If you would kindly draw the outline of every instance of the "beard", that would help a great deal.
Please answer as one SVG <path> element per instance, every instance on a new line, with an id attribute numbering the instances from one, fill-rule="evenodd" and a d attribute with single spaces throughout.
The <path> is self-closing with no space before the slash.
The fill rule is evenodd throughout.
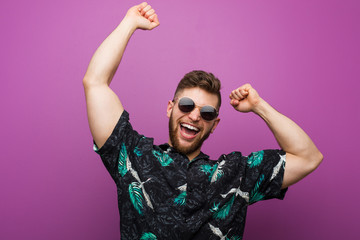
<path id="1" fill-rule="evenodd" d="M 189 146 L 185 146 L 181 145 L 178 136 L 179 128 L 179 124 L 174 122 L 172 113 L 169 120 L 169 135 L 172 146 L 174 148 L 179 152 L 185 155 L 189 155 L 189 154 L 193 153 L 199 149 L 200 149 L 203 143 L 209 136 L 211 132 L 211 130 L 205 133 L 205 135 L 199 138 L 195 138 L 193 143 Z"/>

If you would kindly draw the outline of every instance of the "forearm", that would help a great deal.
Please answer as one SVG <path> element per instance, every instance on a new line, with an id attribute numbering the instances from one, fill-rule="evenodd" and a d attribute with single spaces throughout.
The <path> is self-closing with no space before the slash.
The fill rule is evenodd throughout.
<path id="1" fill-rule="evenodd" d="M 267 124 L 274 135 L 278 143 L 282 149 L 286 152 L 296 156 L 307 161 L 309 165 L 313 165 L 314 169 L 321 162 L 322 158 L 321 154 L 313 142 L 310 138 L 297 124 L 287 117 L 277 111 L 265 101 L 261 100 L 258 105 L 255 109 L 254 112 L 262 118 Z"/>
<path id="2" fill-rule="evenodd" d="M 125 17 L 122 21 L 116 28 L 103 42 L 96 51 L 91 60 L 84 78 L 84 84 L 105 84 L 109 85 L 119 65 L 121 60 L 127 44 L 130 38 L 136 29 L 135 25 L 129 20 Z"/>
<path id="3" fill-rule="evenodd" d="M 282 188 L 285 188 L 297 182 L 316 169 L 323 159 L 323 156 L 308 135 L 294 122 L 277 111 L 259 96 L 256 90 L 249 84 L 244 84 L 244 85 L 232 91 L 229 97 L 231 99 L 230 103 L 238 112 L 247 112 L 251 111 L 260 116 L 267 124 L 274 135 L 279 145 L 286 153 L 286 162 Z"/>

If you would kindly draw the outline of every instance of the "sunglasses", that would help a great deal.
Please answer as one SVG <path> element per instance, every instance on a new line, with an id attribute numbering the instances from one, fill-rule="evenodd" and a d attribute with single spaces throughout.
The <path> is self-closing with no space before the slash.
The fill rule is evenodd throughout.
<path id="1" fill-rule="evenodd" d="M 211 121 L 215 119 L 218 115 L 218 112 L 214 107 L 210 106 L 204 106 L 200 108 L 200 114 L 203 119 L 207 121 Z M 192 111 L 196 106 L 194 102 L 191 98 L 185 97 L 183 97 L 179 100 L 178 105 L 179 108 L 182 112 L 187 113 L 188 113 Z M 175 101 L 174 99 L 173 102 Z"/>

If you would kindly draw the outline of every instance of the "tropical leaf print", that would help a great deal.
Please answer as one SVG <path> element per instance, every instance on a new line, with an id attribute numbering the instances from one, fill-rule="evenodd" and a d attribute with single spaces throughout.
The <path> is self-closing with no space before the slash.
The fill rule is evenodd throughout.
<path id="1" fill-rule="evenodd" d="M 207 164 L 202 164 L 204 165 L 200 165 L 200 170 L 206 174 L 207 174 L 207 175 L 212 173 L 213 169 L 213 167 L 211 165 Z"/>
<path id="2" fill-rule="evenodd" d="M 222 198 L 226 198 L 229 194 L 234 194 L 235 196 L 239 196 L 238 195 L 244 199 L 245 199 L 246 202 L 249 202 L 249 194 L 250 193 L 241 191 L 240 186 L 239 184 L 239 187 L 237 188 L 232 188 L 225 194 L 221 194 Z M 241 184 L 242 179 L 240 176 L 240 184 Z"/>
<path id="3" fill-rule="evenodd" d="M 210 211 L 215 213 L 216 212 L 220 209 L 219 208 L 220 203 L 217 203 L 217 205 L 214 201 L 214 204 L 212 208 L 211 207 Z"/>
<path id="4" fill-rule="evenodd" d="M 250 198 L 249 204 L 252 204 L 256 202 L 260 201 L 264 199 L 265 195 L 261 194 L 263 193 L 257 192 Z"/>
<path id="5" fill-rule="evenodd" d="M 280 159 L 277 165 L 273 168 L 273 172 L 271 177 L 270 180 L 270 181 L 274 179 L 272 178 L 275 178 L 279 172 L 282 166 L 284 169 L 285 165 L 285 161 L 286 155 L 280 155 L 279 153 Z"/>
<path id="6" fill-rule="evenodd" d="M 132 168 L 131 162 L 129 161 L 127 161 L 127 168 L 130 172 L 131 174 L 137 181 L 130 184 L 129 188 L 130 198 L 132 193 L 130 192 L 137 193 L 134 191 L 130 191 L 130 187 L 134 188 L 134 190 L 138 187 L 142 198 L 145 198 L 146 203 L 152 210 L 153 208 L 153 206 L 150 200 L 150 198 L 146 191 L 145 192 L 144 184 L 152 179 L 150 178 L 149 177 L 146 181 L 142 182 L 136 170 Z M 137 205 L 137 204 L 133 202 L 135 209 Z M 139 213 L 141 214 L 140 211 Z M 132 185 L 134 186 L 131 186 Z M 142 204 L 142 201 L 141 202 Z"/>
<path id="7" fill-rule="evenodd" d="M 145 183 L 150 180 L 152 179 L 150 178 L 144 182 L 140 184 L 141 189 L 142 189 L 145 200 L 148 206 L 152 209 L 153 209 L 153 206 L 150 200 L 150 198 L 146 191 L 145 192 L 144 183 Z"/>
<path id="8" fill-rule="evenodd" d="M 221 178 L 224 174 L 222 170 L 218 170 L 220 171 L 216 171 L 211 177 L 210 181 L 211 183 L 215 182 Z"/>
<path id="9" fill-rule="evenodd" d="M 242 240 L 242 237 L 241 236 L 237 236 L 236 235 L 232 236 L 229 240 Z M 228 238 L 227 237 L 227 239 L 228 239 Z"/>
<path id="10" fill-rule="evenodd" d="M 250 198 L 249 203 L 251 204 L 261 200 L 266 196 L 262 194 L 259 191 L 260 186 L 264 179 L 264 175 L 262 174 L 259 179 L 256 183 L 253 189 L 250 194 Z"/>
<path id="11" fill-rule="evenodd" d="M 253 152 L 247 160 L 247 163 L 250 168 L 256 167 L 256 166 L 260 165 L 263 159 L 264 151 L 261 151 L 257 152 Z"/>
<path id="12" fill-rule="evenodd" d="M 141 188 L 140 183 L 136 182 L 132 182 L 129 186 L 129 191 L 130 199 L 134 207 L 138 212 L 141 215 L 144 213 L 142 212 L 144 207 L 143 204 L 143 197 Z"/>
<path id="13" fill-rule="evenodd" d="M 120 150 L 118 162 L 118 170 L 120 174 L 122 177 L 126 174 L 128 170 L 127 166 L 128 158 L 126 148 L 124 143 L 123 143 Z"/>
<path id="14" fill-rule="evenodd" d="M 186 194 L 187 184 L 182 184 L 184 185 L 178 186 L 180 187 L 176 188 L 182 192 L 174 199 L 174 204 L 180 206 L 184 205 L 186 203 L 186 199 L 187 193 Z"/>
<path id="15" fill-rule="evenodd" d="M 137 156 L 142 156 L 142 154 L 141 150 L 137 147 L 135 147 L 134 152 Z"/>
<path id="16" fill-rule="evenodd" d="M 215 235 L 221 238 L 222 239 L 226 238 L 225 237 L 219 228 L 218 228 L 214 226 L 209 223 L 209 226 L 214 235 Z"/>
<path id="17" fill-rule="evenodd" d="M 175 198 L 174 203 L 179 206 L 181 206 L 185 204 L 186 200 L 186 195 L 187 195 L 186 191 L 185 191 L 181 193 Z"/>
<path id="18" fill-rule="evenodd" d="M 254 188 L 253 191 L 257 192 L 259 190 L 260 186 L 264 179 L 264 174 L 262 174 L 259 178 L 259 179 L 256 183 Z"/>
<path id="19" fill-rule="evenodd" d="M 213 234 L 221 238 L 219 239 L 222 240 L 242 240 L 242 237 L 239 237 L 234 235 L 233 237 L 229 238 L 227 236 L 232 229 L 229 229 L 226 235 L 223 234 L 220 229 L 214 226 L 209 223 L 209 226 Z"/>
<path id="20" fill-rule="evenodd" d="M 173 159 L 165 152 L 164 152 L 153 150 L 152 152 L 155 157 L 159 160 L 160 164 L 164 167 L 168 166 L 169 164 L 173 162 Z"/>
<path id="21" fill-rule="evenodd" d="M 240 237 L 235 235 L 230 238 L 227 237 L 228 233 L 229 234 L 232 229 L 229 229 L 226 235 L 223 234 L 220 229 L 214 226 L 209 223 L 210 230 L 211 230 L 213 234 L 221 238 L 219 239 L 222 240 L 242 240 L 242 237 Z"/>
<path id="22" fill-rule="evenodd" d="M 218 164 L 214 165 L 213 170 L 214 168 L 214 170 L 211 177 L 210 181 L 211 183 L 215 182 L 221 178 L 224 174 L 223 170 L 222 169 L 222 168 L 225 163 L 224 159 L 223 161 L 222 161 Z"/>
<path id="23" fill-rule="evenodd" d="M 142 182 L 136 170 L 132 168 L 132 166 L 131 161 L 127 161 L 126 164 L 127 164 L 127 168 L 130 172 L 133 177 L 140 183 Z"/>
<path id="24" fill-rule="evenodd" d="M 154 234 L 150 232 L 145 232 L 147 233 L 143 233 L 140 239 L 141 240 L 156 240 L 157 238 L 155 234 L 154 236 Z"/>
<path id="25" fill-rule="evenodd" d="M 244 199 L 245 199 L 246 202 L 249 202 L 249 194 L 250 193 L 241 191 L 240 186 L 238 188 L 234 188 L 230 189 L 230 191 L 229 192 L 225 194 L 221 194 L 222 197 L 225 198 L 230 194 L 235 193 L 235 196 L 239 196 L 238 195 Z"/>
<path id="26" fill-rule="evenodd" d="M 222 219 L 222 220 L 226 218 L 229 214 L 235 198 L 235 195 L 233 195 L 228 202 L 226 202 L 221 208 L 217 207 L 220 205 L 218 204 L 214 204 L 214 206 L 210 211 L 214 212 L 213 217 L 213 218 L 218 219 Z"/>
<path id="27" fill-rule="evenodd" d="M 186 183 L 182 185 L 177 188 L 178 190 L 182 191 L 186 191 L 187 187 L 187 183 Z"/>
<path id="28" fill-rule="evenodd" d="M 224 173 L 223 174 L 222 166 L 225 162 L 224 161 L 219 164 L 216 164 L 212 166 L 208 164 L 204 164 L 199 167 L 201 171 L 205 173 L 207 175 L 209 175 L 209 181 L 212 183 L 216 181 L 222 177 Z"/>

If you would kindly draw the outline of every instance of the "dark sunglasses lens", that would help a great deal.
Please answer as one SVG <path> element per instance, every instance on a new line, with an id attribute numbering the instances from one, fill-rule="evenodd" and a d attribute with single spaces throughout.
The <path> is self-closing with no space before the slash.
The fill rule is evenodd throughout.
<path id="1" fill-rule="evenodd" d="M 200 113 L 201 113 L 201 117 L 205 120 L 210 121 L 215 119 L 217 115 L 216 109 L 210 106 L 204 106 L 203 108 L 202 106 Z"/>
<path id="2" fill-rule="evenodd" d="M 184 97 L 180 99 L 178 104 L 179 108 L 182 112 L 186 112 L 186 113 L 190 112 L 194 109 L 195 105 L 192 99 Z"/>

